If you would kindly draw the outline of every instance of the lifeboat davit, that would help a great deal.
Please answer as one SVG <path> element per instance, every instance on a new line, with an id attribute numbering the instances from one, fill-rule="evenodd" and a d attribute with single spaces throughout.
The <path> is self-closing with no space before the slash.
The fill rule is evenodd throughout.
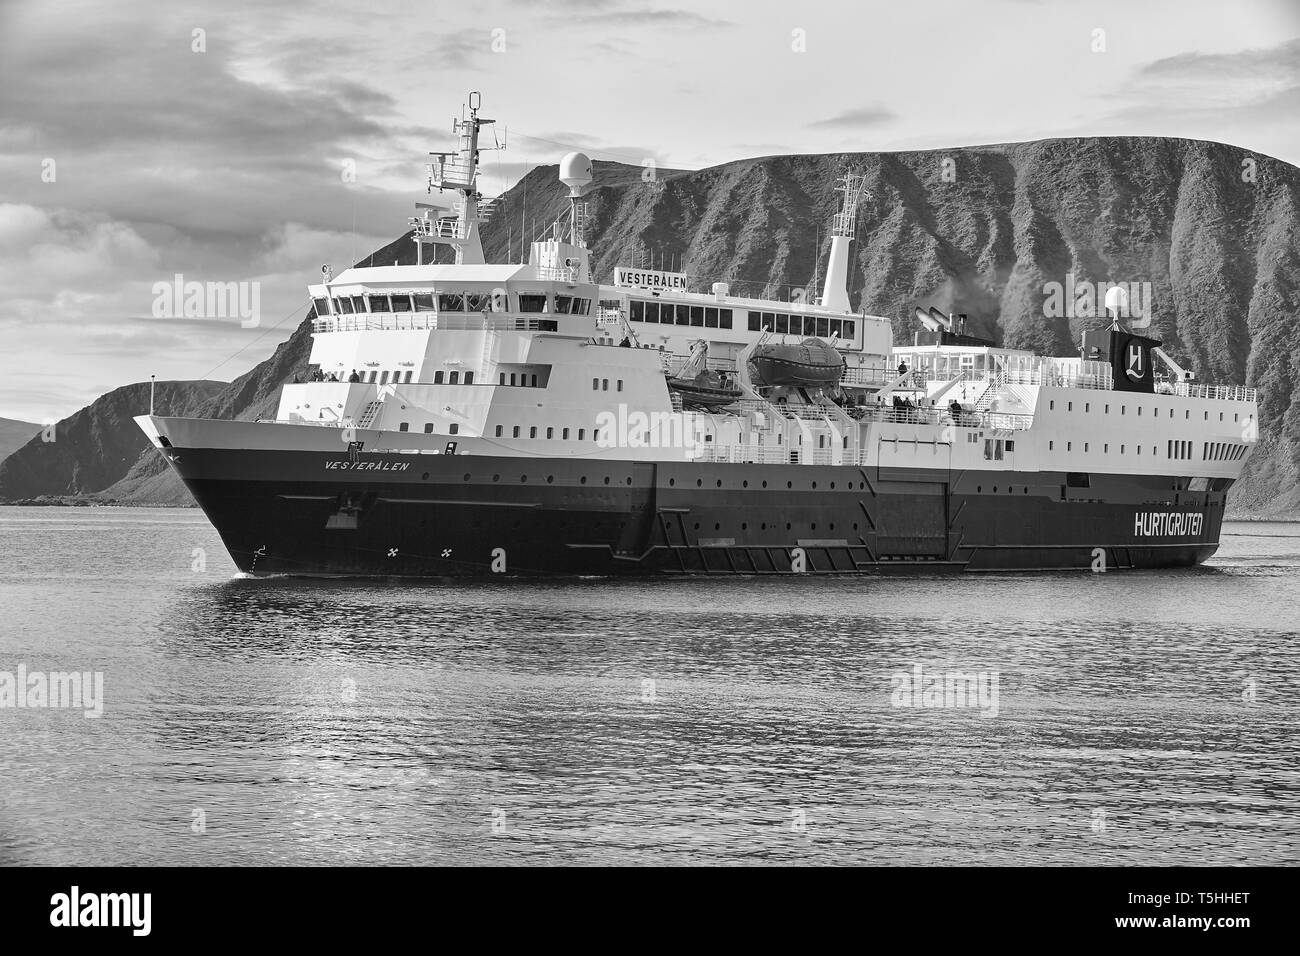
<path id="1" fill-rule="evenodd" d="M 832 346 L 818 338 L 808 338 L 796 345 L 769 344 L 758 347 L 750 358 L 751 379 L 757 384 L 772 386 L 822 387 L 836 386 L 844 375 L 845 361 L 842 355 Z"/>

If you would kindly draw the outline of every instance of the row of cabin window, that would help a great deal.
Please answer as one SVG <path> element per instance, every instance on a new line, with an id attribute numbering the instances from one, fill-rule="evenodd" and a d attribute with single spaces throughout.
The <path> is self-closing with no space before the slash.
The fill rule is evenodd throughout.
<path id="1" fill-rule="evenodd" d="M 460 371 L 453 371 L 449 373 L 439 370 L 434 373 L 433 384 L 473 384 L 474 378 L 474 371 L 464 371 L 462 380 Z M 390 380 L 390 372 L 386 370 L 381 372 L 377 370 L 371 370 L 367 377 L 366 373 L 360 373 L 360 382 L 369 383 L 388 384 Z M 391 383 L 396 384 L 408 384 L 412 382 L 413 371 L 409 370 L 404 372 L 396 371 L 391 373 Z"/>
<path id="2" fill-rule="evenodd" d="M 448 427 L 448 433 L 452 435 L 458 434 L 459 427 L 458 423 L 451 423 Z M 431 434 L 434 429 L 434 423 L 426 423 L 423 430 L 425 434 Z M 399 432 L 409 432 L 409 422 L 401 422 L 399 425 Z"/>
<path id="3" fill-rule="evenodd" d="M 1152 408 L 1152 417 L 1159 417 L 1159 408 Z M 1104 413 L 1109 415 L 1111 406 L 1108 402 L 1104 407 Z M 1067 403 L 1067 411 L 1073 412 L 1073 400 Z M 1055 400 L 1049 400 L 1049 410 L 1054 410 Z M 1090 412 L 1091 402 L 1086 402 L 1084 412 Z M 1121 405 L 1121 415 L 1126 415 L 1127 405 Z M 1142 416 L 1142 406 L 1138 405 L 1137 410 L 1137 416 Z M 1185 420 L 1190 420 L 1190 410 L 1185 410 Z M 1239 422 L 1239 413 L 1234 413 L 1233 422 Z M 1173 419 L 1175 409 L 1169 408 L 1169 417 Z M 1225 413 L 1219 412 L 1219 421 L 1223 422 Z M 1208 421 L 1209 412 L 1204 413 L 1204 420 Z"/>
<path id="4" fill-rule="evenodd" d="M 723 308 L 640 300 L 631 300 L 629 306 L 630 320 L 652 323 L 713 328 L 731 329 L 733 325 L 733 310 Z"/>
<path id="5" fill-rule="evenodd" d="M 601 390 L 608 391 L 610 382 L 608 379 L 593 378 L 593 390 Z M 616 389 L 619 393 L 623 391 L 623 380 L 616 380 Z"/>
<path id="6" fill-rule="evenodd" d="M 748 330 L 757 332 L 766 329 L 776 334 L 790 334 L 806 336 L 828 338 L 834 335 L 843 340 L 853 339 L 855 332 L 855 321 L 838 319 L 821 316 L 810 316 L 780 313 L 751 311 L 748 315 Z"/>
<path id="7" fill-rule="evenodd" d="M 1203 460 L 1237 460 L 1244 454 L 1246 446 L 1241 444 L 1220 442 L 1203 443 Z"/>
<path id="8" fill-rule="evenodd" d="M 554 427 L 546 427 L 545 432 L 545 439 L 554 439 L 556 430 Z M 527 437 L 534 439 L 538 438 L 539 428 L 531 425 Z M 494 433 L 497 438 L 504 437 L 504 426 L 496 424 Z M 586 428 L 578 428 L 577 433 L 577 440 L 581 441 L 586 440 Z M 562 440 L 569 440 L 571 428 L 563 427 L 560 436 Z M 512 437 L 517 438 L 523 437 L 521 433 L 521 426 L 512 426 Z M 592 429 L 592 441 L 598 440 L 598 430 Z"/>
<path id="9" fill-rule="evenodd" d="M 508 296 L 498 294 L 473 292 L 469 293 L 394 293 L 314 298 L 316 316 L 347 314 L 426 312 L 510 312 Z M 522 293 L 518 295 L 518 312 L 586 315 L 590 313 L 591 299 L 566 295 L 556 295 L 552 304 L 551 297 L 544 293 L 528 294 Z"/>
<path id="10" fill-rule="evenodd" d="M 507 373 L 499 372 L 499 385 L 504 385 L 530 387 L 538 387 L 538 374 L 510 373 L 507 380 Z"/>
<path id="11" fill-rule="evenodd" d="M 1203 442 L 1202 460 L 1238 460 L 1245 454 L 1246 446 L 1240 444 L 1220 442 Z M 1174 459 L 1190 459 L 1192 455 L 1192 441 L 1170 440 L 1167 446 L 1167 457 Z M 1126 453 L 1126 444 L 1120 444 L 1120 454 Z M 1109 443 L 1104 443 L 1103 453 L 1109 453 Z M 1142 445 L 1136 445 L 1137 455 L 1142 454 Z M 1088 452 L 1090 443 L 1084 442 L 1084 451 Z M 1157 455 L 1157 446 L 1152 446 L 1152 455 Z M 1054 449 L 1054 441 L 1049 441 L 1049 450 Z M 1072 442 L 1067 442 L 1067 451 L 1072 450 Z"/>

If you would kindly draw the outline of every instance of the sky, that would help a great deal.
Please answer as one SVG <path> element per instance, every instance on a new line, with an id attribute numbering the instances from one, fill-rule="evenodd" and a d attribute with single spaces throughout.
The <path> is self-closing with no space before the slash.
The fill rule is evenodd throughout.
<path id="1" fill-rule="evenodd" d="M 1067 136 L 1157 135 L 1226 141 L 1300 165 L 1300 0 L 906 0 L 902 2 L 564 0 L 289 4 L 278 2 L 0 0 L 0 416 L 44 423 L 65 417 L 110 389 L 156 375 L 161 379 L 234 379 L 270 354 L 306 314 L 306 286 L 327 262 L 336 272 L 402 234 L 424 191 L 428 151 L 452 148 L 451 120 L 474 89 L 508 148 L 484 154 L 483 192 L 494 196 L 529 169 L 580 148 L 596 158 L 690 169 L 769 154 L 942 148 Z M 179 274 L 185 282 L 236 283 L 254 312 L 187 317 L 159 292 Z"/>

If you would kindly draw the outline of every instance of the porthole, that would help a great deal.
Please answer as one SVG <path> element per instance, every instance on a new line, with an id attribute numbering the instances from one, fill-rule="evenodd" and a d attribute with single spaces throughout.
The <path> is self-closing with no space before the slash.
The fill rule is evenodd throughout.
<path id="1" fill-rule="evenodd" d="M 604 480 L 604 484 L 609 485 L 611 481 L 610 477 L 609 476 L 605 476 Z"/>
<path id="2" fill-rule="evenodd" d="M 626 484 L 630 486 L 632 483 L 632 479 L 630 476 L 626 478 Z"/>
<path id="3" fill-rule="evenodd" d="M 701 526 L 699 522 L 695 522 L 697 523 L 694 523 L 694 530 L 699 531 Z"/>
<path id="4" fill-rule="evenodd" d="M 463 477 L 463 480 L 467 482 L 471 480 L 471 476 L 470 473 L 465 473 Z"/>
<path id="5" fill-rule="evenodd" d="M 670 478 L 668 483 L 670 487 L 675 486 L 675 478 Z"/>
<path id="6" fill-rule="evenodd" d="M 697 487 L 702 487 L 702 479 L 697 479 Z"/>
<path id="7" fill-rule="evenodd" d="M 792 481 L 787 481 L 787 487 L 788 489 L 792 489 L 793 485 Z"/>
<path id="8" fill-rule="evenodd" d="M 790 523 L 786 523 L 786 529 L 787 531 L 791 530 L 792 526 Z"/>
<path id="9" fill-rule="evenodd" d="M 761 487 L 763 488 L 767 488 L 768 484 L 769 483 L 765 480 L 764 479 L 761 483 Z"/>
<path id="10" fill-rule="evenodd" d="M 554 475 L 548 475 L 546 480 L 548 484 L 549 484 L 553 483 L 554 479 Z"/>
<path id="11" fill-rule="evenodd" d="M 812 490 L 817 488 L 817 483 L 818 482 L 815 481 L 811 482 L 811 486 Z"/>
<path id="12" fill-rule="evenodd" d="M 526 483 L 527 481 L 527 476 L 522 474 L 520 479 L 521 483 Z"/>
<path id="13" fill-rule="evenodd" d="M 499 482 L 500 478 L 500 474 L 494 474 L 493 477 L 493 482 Z"/>
<path id="14" fill-rule="evenodd" d="M 721 479 L 716 480 L 716 486 L 720 488 L 722 487 L 723 483 Z"/>
<path id="15" fill-rule="evenodd" d="M 584 485 L 588 482 L 587 476 L 583 475 L 580 479 L 580 483 Z"/>
<path id="16" fill-rule="evenodd" d="M 748 481 L 743 479 L 742 483 L 742 487 L 747 488 L 748 488 Z"/>
<path id="17" fill-rule="evenodd" d="M 424 472 L 422 476 L 422 480 L 426 480 L 427 481 L 429 477 L 429 473 L 428 472 Z"/>

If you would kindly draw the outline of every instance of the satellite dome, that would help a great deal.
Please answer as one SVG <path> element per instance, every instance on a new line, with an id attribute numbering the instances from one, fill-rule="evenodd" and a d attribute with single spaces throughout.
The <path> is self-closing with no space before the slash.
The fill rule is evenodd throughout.
<path id="1" fill-rule="evenodd" d="M 571 152 L 563 157 L 560 163 L 559 174 L 560 181 L 569 187 L 571 196 L 580 196 L 586 187 L 593 180 L 592 164 L 590 158 L 581 152 Z"/>

